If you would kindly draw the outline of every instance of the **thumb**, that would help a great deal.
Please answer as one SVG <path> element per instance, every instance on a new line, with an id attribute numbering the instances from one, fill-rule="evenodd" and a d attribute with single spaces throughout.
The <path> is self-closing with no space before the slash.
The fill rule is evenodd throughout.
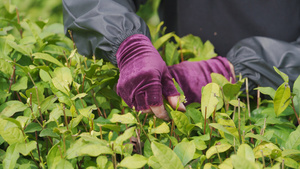
<path id="1" fill-rule="evenodd" d="M 167 98 L 167 99 L 169 103 L 173 109 L 176 109 L 179 102 L 179 105 L 178 110 L 180 111 L 184 111 L 185 113 L 186 109 L 184 105 L 180 100 L 180 97 L 178 96 L 170 96 L 168 97 Z"/>

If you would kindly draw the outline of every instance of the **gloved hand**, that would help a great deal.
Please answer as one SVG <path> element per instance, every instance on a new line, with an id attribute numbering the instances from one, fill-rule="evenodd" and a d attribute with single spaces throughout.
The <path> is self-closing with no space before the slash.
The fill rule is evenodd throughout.
<path id="1" fill-rule="evenodd" d="M 162 59 L 157 50 L 153 46 L 148 37 L 140 34 L 135 34 L 123 41 L 116 54 L 118 66 L 120 71 L 120 74 L 117 86 L 117 93 L 130 107 L 134 106 L 136 110 L 141 110 L 145 113 L 153 112 L 157 117 L 165 120 L 169 120 L 168 115 L 163 105 L 163 96 L 167 99 L 172 107 L 175 109 L 180 96 L 175 87 L 171 76 L 165 63 Z M 185 112 L 185 107 L 182 103 L 178 109 Z"/>
<path id="2" fill-rule="evenodd" d="M 182 89 L 185 95 L 187 100 L 186 105 L 195 102 L 201 103 L 201 91 L 202 87 L 211 82 L 211 78 L 210 74 L 214 72 L 214 73 L 218 73 L 223 75 L 229 82 L 232 78 L 231 82 L 234 83 L 235 81 L 234 69 L 230 62 L 225 58 L 220 56 L 204 61 L 192 62 L 186 61 L 182 62 L 176 65 L 170 66 L 168 67 L 169 71 L 172 76 L 177 82 Z"/>

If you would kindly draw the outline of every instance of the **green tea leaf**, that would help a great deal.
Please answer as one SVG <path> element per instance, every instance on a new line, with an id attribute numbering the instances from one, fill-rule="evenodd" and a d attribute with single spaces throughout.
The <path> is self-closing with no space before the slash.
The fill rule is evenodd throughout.
<path id="1" fill-rule="evenodd" d="M 55 169 L 68 169 L 66 168 L 70 169 L 73 169 L 73 167 L 71 163 L 67 160 L 61 158 L 58 162 L 56 166 L 55 165 Z"/>
<path id="2" fill-rule="evenodd" d="M 232 146 L 230 144 L 224 143 L 226 144 L 221 144 L 213 146 L 212 146 L 207 150 L 206 155 L 207 159 L 208 159 L 215 154 L 224 152 L 231 148 Z"/>
<path id="3" fill-rule="evenodd" d="M 22 45 L 18 45 L 16 42 L 12 41 L 7 41 L 8 45 L 9 45 L 15 50 L 25 55 L 30 56 L 31 56 L 32 51 L 31 48 L 26 47 L 28 46 Z"/>
<path id="4" fill-rule="evenodd" d="M 272 88 L 270 87 L 258 87 L 253 90 L 258 90 L 262 93 L 266 95 L 268 95 L 273 99 L 274 99 L 276 91 Z"/>
<path id="5" fill-rule="evenodd" d="M 44 82 L 51 82 L 52 80 L 49 74 L 49 73 L 42 69 L 41 68 L 39 74 L 41 78 Z"/>
<path id="6" fill-rule="evenodd" d="M 177 50 L 178 47 L 173 43 L 172 42 L 168 42 L 167 44 L 166 42 L 165 52 L 166 62 L 167 66 L 171 66 L 175 64 L 178 64 L 179 62 L 179 54 Z"/>
<path id="7" fill-rule="evenodd" d="M 230 157 L 233 165 L 233 167 L 239 169 L 237 168 L 250 169 L 260 169 L 259 165 L 258 165 L 254 162 L 248 161 L 245 157 L 237 155 L 233 155 Z"/>
<path id="8" fill-rule="evenodd" d="M 279 116 L 288 106 L 290 102 L 291 93 L 289 85 L 287 83 L 283 83 L 277 90 L 275 94 L 274 101 L 274 108 L 276 116 Z"/>
<path id="9" fill-rule="evenodd" d="M 109 169 L 108 165 L 109 165 L 108 161 L 109 162 L 106 156 L 99 156 L 99 158 L 98 156 L 96 160 L 97 164 L 97 167 L 100 169 Z"/>
<path id="10" fill-rule="evenodd" d="M 293 90 L 293 94 L 295 94 L 294 100 L 294 104 L 295 108 L 299 114 L 300 108 L 300 74 L 294 83 Z"/>
<path id="11" fill-rule="evenodd" d="M 223 88 L 223 92 L 227 100 L 229 100 L 229 101 L 237 98 L 238 93 L 239 94 L 241 87 L 240 85 L 236 84 L 235 84 L 228 83 L 224 85 Z"/>
<path id="12" fill-rule="evenodd" d="M 0 58 L 0 72 L 3 72 L 5 76 L 5 78 L 8 78 L 6 79 L 10 78 L 13 73 L 13 68 L 11 64 L 4 59 Z"/>
<path id="13" fill-rule="evenodd" d="M 22 154 L 22 155 L 26 156 L 33 150 L 37 148 L 37 142 L 35 141 L 31 141 L 27 143 L 23 142 L 25 143 L 17 143 L 16 148 L 16 150 Z"/>
<path id="14" fill-rule="evenodd" d="M 53 85 L 59 90 L 68 95 L 70 90 L 69 85 L 70 87 L 73 80 L 71 72 L 69 68 L 65 67 L 59 67 L 54 69 L 54 77 L 52 79 Z"/>
<path id="15" fill-rule="evenodd" d="M 131 136 L 132 137 L 136 128 L 137 127 L 132 127 L 126 130 L 125 131 L 122 135 L 118 136 L 116 140 L 115 141 L 116 145 L 122 145 L 124 141 L 128 140 Z"/>
<path id="16" fill-rule="evenodd" d="M 300 154 L 300 150 L 292 149 L 286 149 L 282 151 L 282 157 L 288 156 L 291 155 L 296 155 Z"/>
<path id="17" fill-rule="evenodd" d="M 27 107 L 28 106 L 19 101 L 9 101 L 5 103 L 6 107 L 1 111 L 0 115 L 2 116 L 9 117 L 13 116 L 16 112 L 20 112 L 25 110 Z M 3 107 L 3 105 L 0 106 Z"/>
<path id="18" fill-rule="evenodd" d="M 151 143 L 151 147 L 154 155 L 156 158 L 156 159 L 162 167 L 162 168 L 167 169 L 175 169 L 173 168 L 179 169 L 183 169 L 184 167 L 181 162 L 180 158 L 168 147 L 163 144 L 159 143 L 158 143 L 154 141 L 154 142 Z"/>
<path id="19" fill-rule="evenodd" d="M 258 140 L 259 141 L 271 142 L 268 140 L 268 139 L 263 136 L 258 134 L 248 133 L 245 135 L 245 138 L 254 138 Z"/>
<path id="20" fill-rule="evenodd" d="M 171 33 L 166 34 L 158 39 L 158 40 L 154 42 L 153 46 L 157 49 L 158 49 L 171 38 L 173 37 L 174 33 L 171 32 Z"/>
<path id="21" fill-rule="evenodd" d="M 176 146 L 173 151 L 176 153 L 176 154 L 180 159 L 184 167 L 189 161 L 191 161 L 193 159 L 196 149 L 194 142 L 190 141 L 192 142 L 182 142 L 176 145 Z"/>
<path id="22" fill-rule="evenodd" d="M 16 163 L 19 157 L 19 153 L 16 148 L 16 144 L 13 144 L 9 146 L 6 151 L 5 157 L 3 161 L 3 168 L 8 169 L 14 169 L 16 165 Z"/>
<path id="23" fill-rule="evenodd" d="M 251 147 L 247 144 L 241 144 L 238 149 L 237 154 L 237 155 L 246 159 L 251 162 L 255 162 L 255 158 L 254 153 Z"/>
<path id="24" fill-rule="evenodd" d="M 156 133 L 156 134 L 169 133 L 170 131 L 169 127 L 164 121 L 163 123 L 155 128 L 152 128 L 150 132 L 151 134 Z"/>
<path id="25" fill-rule="evenodd" d="M 255 153 L 255 158 L 260 158 L 262 156 L 261 151 L 263 151 L 263 155 L 266 156 L 267 156 L 271 155 L 273 150 L 280 151 L 281 153 L 281 151 L 275 144 L 267 142 L 261 142 L 260 144 L 253 149 L 254 155 Z"/>
<path id="26" fill-rule="evenodd" d="M 206 114 L 206 118 L 209 118 L 211 115 L 215 110 L 218 103 L 218 98 L 216 97 L 219 97 L 219 86 L 215 83 L 210 83 L 206 85 L 202 90 L 201 108 L 202 115 L 205 119 L 205 112 Z"/>
<path id="27" fill-rule="evenodd" d="M 118 122 L 124 124 L 136 124 L 137 122 L 136 118 L 130 113 L 127 113 L 123 115 L 115 114 L 113 114 L 112 118 L 109 120 L 113 123 L 117 123 Z"/>
<path id="28" fill-rule="evenodd" d="M 93 110 L 97 110 L 97 107 L 94 105 L 90 106 L 84 108 L 78 109 L 79 113 L 85 117 L 89 118 Z"/>
<path id="29" fill-rule="evenodd" d="M 212 83 L 216 83 L 217 84 L 221 87 L 222 87 L 226 84 L 230 83 L 224 76 L 218 73 L 211 73 L 211 75 Z"/>
<path id="30" fill-rule="evenodd" d="M 11 90 L 13 91 L 17 91 L 27 89 L 28 79 L 25 75 L 24 77 L 22 77 L 15 83 L 11 86 Z"/>
<path id="31" fill-rule="evenodd" d="M 288 83 L 289 82 L 289 78 L 286 74 L 282 72 L 277 68 L 274 66 L 273 67 L 274 69 L 277 73 L 278 74 L 281 76 L 284 81 L 284 82 Z"/>
<path id="32" fill-rule="evenodd" d="M 24 131 L 26 133 L 32 133 L 36 131 L 41 131 L 42 129 L 42 127 L 37 123 L 32 122 L 28 124 Z"/>
<path id="33" fill-rule="evenodd" d="M 142 168 L 146 163 L 147 165 L 147 158 L 143 156 L 138 154 L 134 154 L 133 156 L 129 156 L 124 158 L 119 164 L 118 166 L 120 167 L 133 168 Z"/>
<path id="34" fill-rule="evenodd" d="M 35 53 L 31 55 L 35 56 L 34 57 L 34 59 L 41 59 L 55 64 L 61 67 L 65 66 L 55 58 L 48 54 L 44 53 Z"/>
<path id="35" fill-rule="evenodd" d="M 154 169 L 162 169 L 163 168 L 161 164 L 160 164 L 158 159 L 154 156 L 151 156 L 148 160 L 148 165 L 152 167 Z"/>
<path id="36" fill-rule="evenodd" d="M 175 124 L 176 125 L 178 130 L 186 135 L 188 135 L 188 130 L 187 132 L 186 127 L 190 124 L 186 115 L 183 113 L 179 111 L 172 111 L 170 112 L 173 120 L 174 120 Z"/>
<path id="37" fill-rule="evenodd" d="M 290 134 L 286 141 L 285 145 L 285 149 L 297 149 L 297 146 L 300 145 L 300 126 L 298 126 L 296 130 L 291 133 Z"/>

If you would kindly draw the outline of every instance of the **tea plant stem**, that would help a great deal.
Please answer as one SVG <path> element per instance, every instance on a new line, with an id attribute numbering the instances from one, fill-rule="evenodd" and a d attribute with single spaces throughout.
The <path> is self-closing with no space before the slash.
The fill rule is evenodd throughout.
<path id="1" fill-rule="evenodd" d="M 233 141 L 234 153 L 237 154 L 236 149 L 236 144 L 235 137 L 233 138 L 234 140 Z"/>
<path id="2" fill-rule="evenodd" d="M 263 137 L 266 126 L 266 117 L 264 120 L 264 124 L 262 129 L 261 130 L 260 134 L 261 134 Z"/>
<path id="3" fill-rule="evenodd" d="M 16 8 L 16 12 L 18 24 L 20 25 L 20 20 L 18 8 Z M 21 27 L 19 31 L 21 39 L 23 38 L 23 29 L 22 31 Z"/>
<path id="4" fill-rule="evenodd" d="M 297 119 L 298 125 L 300 125 L 300 120 L 296 111 L 295 108 L 293 100 L 293 97 L 291 97 L 292 107 L 294 112 Z"/>
<path id="5" fill-rule="evenodd" d="M 250 106 L 249 93 L 248 80 L 248 78 L 246 78 L 246 89 L 247 101 L 248 113 L 249 119 L 251 117 L 250 110 Z"/>
<path id="6" fill-rule="evenodd" d="M 112 156 L 113 164 L 114 169 L 117 169 L 117 164 L 116 157 L 116 153 L 114 151 L 114 145 L 115 144 L 111 143 L 111 147 L 113 152 L 114 152 Z"/>
<path id="7" fill-rule="evenodd" d="M 71 29 L 70 31 L 69 29 L 68 32 L 73 43 L 73 49 L 76 49 L 76 47 L 72 33 Z"/>
<path id="8" fill-rule="evenodd" d="M 35 88 L 37 98 L 38 104 L 38 108 L 40 116 L 42 123 L 44 121 L 43 118 L 42 114 L 41 109 L 40 103 L 38 90 L 36 85 L 32 77 L 28 71 L 28 74 Z"/>
<path id="9" fill-rule="evenodd" d="M 262 150 L 260 150 L 262 157 L 263 164 L 263 168 L 267 167 L 265 166 L 265 162 L 264 155 Z"/>
<path id="10" fill-rule="evenodd" d="M 107 118 L 106 113 L 104 113 L 104 116 L 103 115 L 103 114 L 100 109 L 96 100 L 94 90 L 93 89 L 91 90 L 93 101 L 94 99 L 95 104 L 97 108 L 98 114 L 100 116 L 103 116 L 104 117 Z"/>
<path id="11" fill-rule="evenodd" d="M 257 110 L 260 106 L 260 92 L 261 91 L 257 90 Z M 258 87 L 259 87 L 259 86 L 258 85 Z"/>
<path id="12" fill-rule="evenodd" d="M 39 159 L 40 164 L 41 162 L 41 155 L 39 146 L 38 141 L 37 131 L 35 131 L 35 136 L 37 144 L 37 148 Z"/>
<path id="13" fill-rule="evenodd" d="M 16 68 L 14 63 L 13 68 L 13 72 L 10 78 L 9 79 L 10 83 L 8 91 L 9 94 L 11 90 L 11 88 L 15 80 L 15 72 Z M 15 64 L 15 59 L 14 62 Z"/>
<path id="14" fill-rule="evenodd" d="M 143 123 L 143 127 L 145 125 L 148 115 L 148 113 L 146 113 L 145 118 Z"/>
<path id="15" fill-rule="evenodd" d="M 141 144 L 139 131 L 138 133 L 137 129 L 135 129 L 135 130 L 137 137 L 139 150 L 139 154 L 143 155 L 142 154 L 142 149 Z"/>
<path id="16" fill-rule="evenodd" d="M 69 130 L 67 117 L 65 111 L 65 104 L 63 102 L 63 108 L 64 118 L 65 124 L 67 128 L 67 130 Z"/>
<path id="17" fill-rule="evenodd" d="M 134 113 L 136 116 L 136 118 L 138 122 L 138 124 L 140 128 L 143 132 L 151 144 L 151 141 L 147 134 L 143 128 L 142 124 L 141 124 L 140 120 L 136 111 L 134 111 Z"/>
<path id="18" fill-rule="evenodd" d="M 205 106 L 205 113 L 204 126 L 204 130 L 203 134 L 205 135 L 206 131 L 206 122 L 207 110 L 207 106 Z"/>
<path id="19" fill-rule="evenodd" d="M 67 65 L 67 67 L 70 68 L 70 63 L 69 65 L 68 59 L 64 50 L 63 52 Z"/>
<path id="20" fill-rule="evenodd" d="M 217 146 L 215 146 L 217 153 L 220 163 L 222 163 L 223 162 L 218 151 Z"/>
<path id="21" fill-rule="evenodd" d="M 101 125 L 99 126 L 100 130 L 100 137 L 102 141 L 103 139 L 102 130 L 102 126 Z"/>
<path id="22" fill-rule="evenodd" d="M 273 162 L 271 156 L 272 155 L 269 155 L 269 159 L 272 167 L 273 167 Z"/>
<path id="23" fill-rule="evenodd" d="M 182 49 L 182 44 L 180 42 L 180 46 L 179 44 L 180 48 L 180 50 L 181 62 L 185 61 L 184 60 Z"/>
<path id="24" fill-rule="evenodd" d="M 156 117 L 154 115 L 153 120 L 153 127 L 156 128 Z M 155 133 L 154 132 L 155 138 L 157 138 L 157 134 Z"/>
<path id="25" fill-rule="evenodd" d="M 86 74 L 83 75 L 82 86 L 81 84 L 82 88 L 81 90 L 83 91 L 81 91 L 83 94 L 84 90 L 84 84 L 86 76 Z"/>
<path id="26" fill-rule="evenodd" d="M 239 139 L 240 143 L 242 143 L 241 136 L 241 123 L 240 110 L 240 98 L 238 98 L 238 127 Z"/>
<path id="27" fill-rule="evenodd" d="M 284 158 L 282 161 L 282 169 L 284 169 Z"/>

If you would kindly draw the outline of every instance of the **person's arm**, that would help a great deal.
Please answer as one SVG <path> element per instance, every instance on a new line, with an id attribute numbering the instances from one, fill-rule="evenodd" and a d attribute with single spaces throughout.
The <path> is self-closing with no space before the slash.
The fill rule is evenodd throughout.
<path id="1" fill-rule="evenodd" d="M 176 108 L 179 96 L 166 65 L 160 56 L 158 52 L 153 46 L 150 40 L 150 34 L 146 23 L 139 17 L 135 14 L 137 7 L 143 0 L 63 0 L 64 12 L 64 20 L 65 32 L 72 31 L 72 35 L 80 54 L 88 56 L 94 55 L 108 60 L 119 67 L 120 74 L 117 86 L 117 92 L 131 108 L 133 107 L 146 113 L 152 112 L 158 117 L 165 120 L 169 119 L 168 115 L 163 105 L 163 96 L 167 99 L 172 107 Z M 178 108 L 184 112 L 185 108 L 182 103 Z"/>
<path id="2" fill-rule="evenodd" d="M 138 16 L 135 13 L 139 5 L 147 0 L 63 0 L 63 15 L 66 36 L 69 29 L 72 33 L 72 35 L 79 53 L 86 56 L 90 56 L 94 55 L 99 58 L 99 57 L 109 61 L 115 65 L 117 65 L 115 54 L 122 42 L 128 37 L 135 34 L 142 34 L 150 38 L 150 34 L 146 23 Z"/>

